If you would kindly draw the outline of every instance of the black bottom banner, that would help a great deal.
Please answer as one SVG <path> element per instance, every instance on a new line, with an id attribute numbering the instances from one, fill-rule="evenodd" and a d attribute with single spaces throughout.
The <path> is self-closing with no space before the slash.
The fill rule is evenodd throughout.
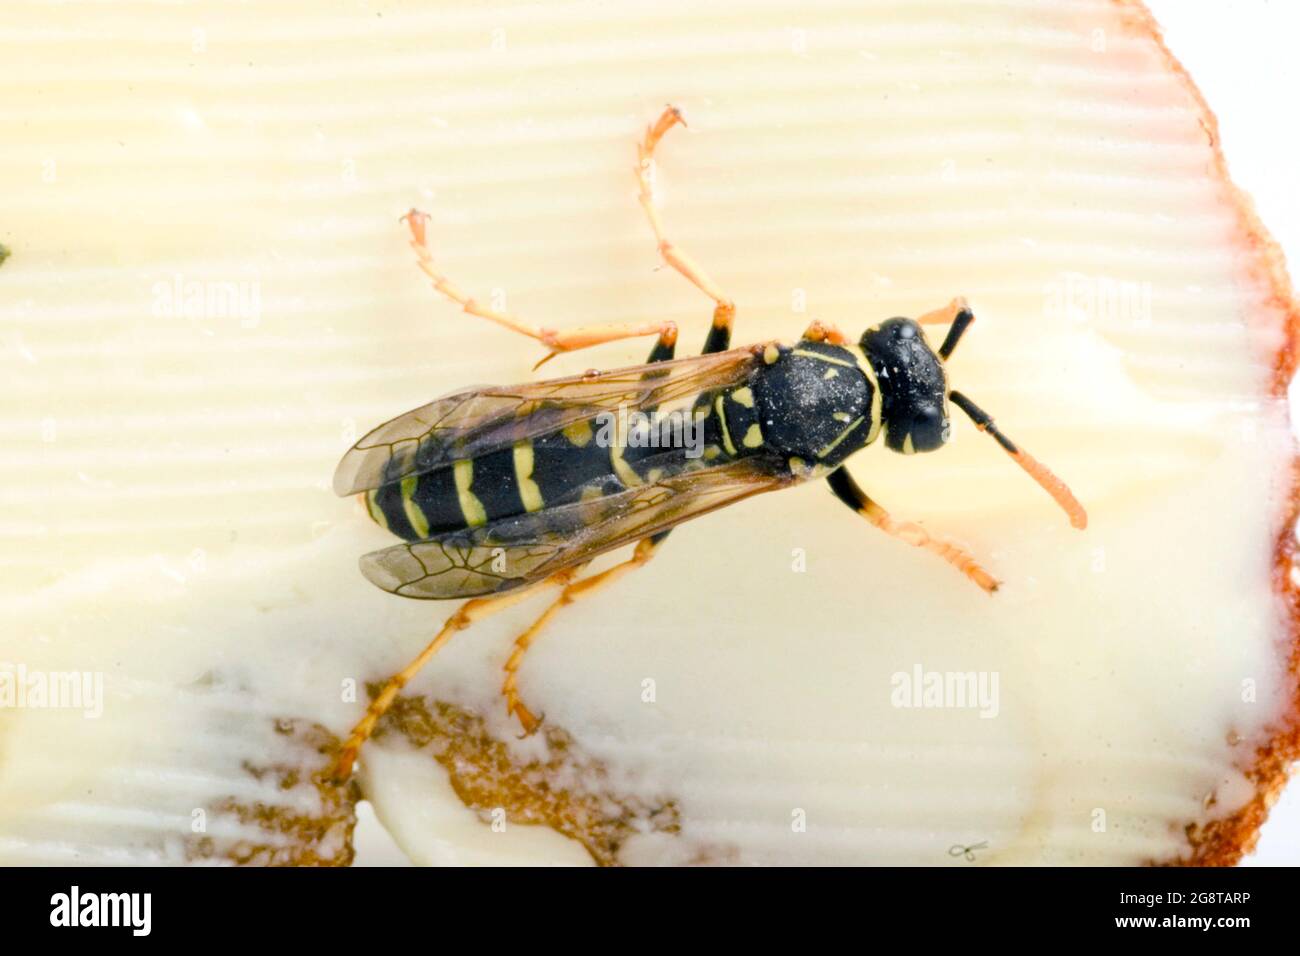
<path id="1" fill-rule="evenodd" d="M 109 940 L 221 943 L 372 944 L 388 936 L 394 944 L 429 932 L 494 932 L 495 945 L 536 946 L 562 926 L 579 937 L 612 945 L 653 938 L 664 944 L 699 944 L 714 934 L 730 946 L 748 938 L 770 943 L 774 932 L 844 929 L 863 941 L 922 930 L 960 943 L 1125 938 L 1174 941 L 1193 934 L 1228 941 L 1293 932 L 1297 911 L 1294 871 L 1283 869 L 1008 869 L 548 870 L 382 870 L 253 871 L 208 868 L 176 870 L 0 869 L 0 913 L 9 943 L 47 934 Z"/>

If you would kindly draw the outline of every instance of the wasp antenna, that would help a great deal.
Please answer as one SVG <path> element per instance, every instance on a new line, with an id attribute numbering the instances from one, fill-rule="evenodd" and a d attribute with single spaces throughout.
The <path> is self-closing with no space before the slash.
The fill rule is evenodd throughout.
<path id="1" fill-rule="evenodd" d="M 950 324 L 951 327 L 938 351 L 939 357 L 946 361 L 974 320 L 974 315 L 964 297 L 958 296 L 941 308 L 933 310 L 917 317 L 916 322 L 921 325 L 932 324 Z"/>
<path id="2" fill-rule="evenodd" d="M 938 356 L 946 362 L 962 337 L 974 320 L 974 316 L 970 309 L 963 305 L 964 306 L 958 311 L 946 336 L 938 351 Z"/>
<path id="3" fill-rule="evenodd" d="M 1087 525 L 1087 513 L 1066 484 L 1049 469 L 1027 452 L 1017 446 L 997 428 L 992 417 L 960 392 L 952 391 L 949 398 L 975 423 L 976 427 L 992 436 L 1018 465 L 1028 473 L 1065 511 L 1073 527 L 1082 531 Z"/>

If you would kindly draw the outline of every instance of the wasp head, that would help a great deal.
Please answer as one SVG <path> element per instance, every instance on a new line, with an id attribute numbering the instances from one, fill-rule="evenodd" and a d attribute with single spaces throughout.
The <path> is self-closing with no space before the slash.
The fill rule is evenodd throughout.
<path id="1" fill-rule="evenodd" d="M 860 347 L 875 373 L 882 396 L 882 427 L 886 445 L 893 450 L 907 454 L 938 449 L 949 440 L 951 429 L 948 411 L 948 385 L 942 361 L 929 344 L 920 325 L 909 318 L 892 318 L 868 330 L 861 336 Z"/>

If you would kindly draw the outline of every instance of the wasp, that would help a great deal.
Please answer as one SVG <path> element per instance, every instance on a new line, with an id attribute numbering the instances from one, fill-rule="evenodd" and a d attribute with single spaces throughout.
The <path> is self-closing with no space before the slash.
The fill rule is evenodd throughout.
<path id="1" fill-rule="evenodd" d="M 999 584 L 967 551 L 911 522 L 897 520 L 861 489 L 843 465 L 851 455 L 878 440 L 903 455 L 932 452 L 949 442 L 951 405 L 963 412 L 1056 500 L 1076 529 L 1086 527 L 1086 512 L 1062 481 L 1002 432 L 989 414 L 948 384 L 946 364 L 975 317 L 962 297 L 917 318 L 890 318 L 850 341 L 834 327 L 815 321 L 793 345 L 774 341 L 731 349 L 735 306 L 701 267 L 667 237 L 651 192 L 655 149 L 682 114 L 670 105 L 638 143 L 639 198 L 663 261 L 714 301 L 713 319 L 701 356 L 676 359 L 677 327 L 672 321 L 583 327 L 564 332 L 533 326 L 467 296 L 439 270 L 427 244 L 427 215 L 413 210 L 404 217 L 418 264 L 438 292 L 470 314 L 533 338 L 549 350 L 540 364 L 559 353 L 632 337 L 656 336 L 646 365 L 510 386 L 456 392 L 380 425 L 355 444 L 338 465 L 333 484 L 338 495 L 360 494 L 372 519 L 404 541 L 361 557 L 361 571 L 371 582 L 398 596 L 436 600 L 468 598 L 417 657 L 383 686 L 339 753 L 335 776 L 345 780 L 361 747 L 398 693 L 456 632 L 545 588 L 559 588 L 559 595 L 514 643 L 501 689 L 507 710 L 529 735 L 541 723 L 518 694 L 517 675 L 527 649 L 557 612 L 649 562 L 676 525 L 752 496 L 823 478 L 837 497 L 873 525 L 911 545 L 933 552 L 991 595 Z M 645 424 L 627 425 L 627 413 L 644 415 L 681 402 L 691 409 L 680 432 L 695 441 L 635 441 Z M 631 557 L 599 573 L 583 574 L 592 558 L 631 544 Z M 924 329 L 946 324 L 947 334 L 935 350 Z"/>

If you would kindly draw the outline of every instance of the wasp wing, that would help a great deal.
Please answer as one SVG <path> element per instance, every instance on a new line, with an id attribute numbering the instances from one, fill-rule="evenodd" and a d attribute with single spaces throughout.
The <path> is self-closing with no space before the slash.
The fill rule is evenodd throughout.
<path id="1" fill-rule="evenodd" d="M 778 489 L 798 481 L 771 458 L 756 457 L 714 466 L 704 466 L 625 489 L 615 494 L 510 517 L 473 529 L 451 532 L 423 541 L 402 544 L 362 556 L 360 565 L 365 576 L 380 588 L 402 596 L 427 599 L 459 598 L 501 592 L 533 583 L 611 550 L 669 529 L 682 522 L 759 493 Z"/>
<path id="2" fill-rule="evenodd" d="M 349 495 L 405 478 L 447 467 L 457 459 L 473 458 L 623 407 L 629 411 L 657 407 L 701 392 L 742 382 L 762 361 L 762 345 L 690 358 L 550 380 L 517 386 L 474 389 L 454 393 L 404 414 L 372 430 L 344 455 L 336 470 L 332 486 L 338 495 Z"/>

